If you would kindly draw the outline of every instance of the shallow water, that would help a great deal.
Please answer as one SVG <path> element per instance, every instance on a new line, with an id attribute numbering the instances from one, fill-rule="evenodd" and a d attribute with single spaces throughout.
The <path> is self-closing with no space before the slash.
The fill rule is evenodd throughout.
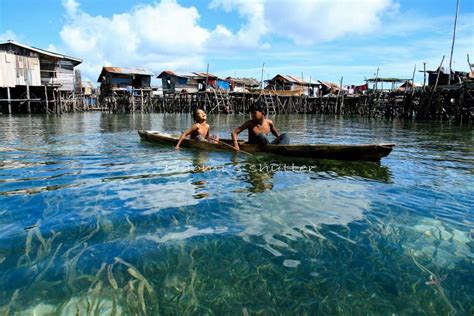
<path id="1" fill-rule="evenodd" d="M 86 314 L 94 312 L 124 314 L 262 314 L 277 313 L 374 314 L 449 314 L 472 315 L 474 311 L 474 225 L 474 133 L 471 127 L 444 123 L 389 121 L 371 119 L 289 115 L 273 117 L 281 131 L 288 132 L 294 143 L 359 143 L 392 142 L 398 145 L 382 163 L 292 160 L 269 156 L 248 156 L 227 152 L 202 152 L 155 145 L 139 140 L 136 129 L 150 129 L 178 133 L 192 124 L 190 115 L 160 114 L 112 115 L 101 112 L 60 116 L 0 116 L 0 314 Z M 246 116 L 209 116 L 211 127 L 222 138 Z"/>

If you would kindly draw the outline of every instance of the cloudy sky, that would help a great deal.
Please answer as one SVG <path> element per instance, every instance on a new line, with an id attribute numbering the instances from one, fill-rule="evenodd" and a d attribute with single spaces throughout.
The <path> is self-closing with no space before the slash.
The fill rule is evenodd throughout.
<path id="1" fill-rule="evenodd" d="M 254 77 L 260 80 L 262 66 L 265 62 L 264 80 L 280 73 L 301 77 L 338 82 L 343 75 L 345 84 L 361 84 L 366 77 L 372 77 L 379 66 L 381 76 L 411 78 L 415 63 L 418 70 L 423 69 L 423 61 L 429 69 L 436 69 L 443 55 L 449 60 L 456 0 L 216 0 L 209 1 L 161 0 L 0 0 L 0 40 L 12 39 L 28 45 L 47 49 L 80 58 L 84 61 L 80 68 L 84 78 L 95 81 L 103 65 L 145 67 L 157 74 L 166 69 L 178 71 L 206 71 L 206 64 L 210 65 L 210 72 L 222 76 Z M 460 0 L 460 6 L 453 69 L 468 71 L 467 54 L 474 60 L 474 0 Z M 422 81 L 422 73 L 417 73 L 416 82 Z"/>

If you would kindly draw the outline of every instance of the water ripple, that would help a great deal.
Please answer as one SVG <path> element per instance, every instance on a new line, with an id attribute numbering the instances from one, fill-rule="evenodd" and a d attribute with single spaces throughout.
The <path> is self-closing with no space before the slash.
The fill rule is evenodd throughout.
<path id="1" fill-rule="evenodd" d="M 119 309 L 125 314 L 143 313 L 142 299 L 148 314 L 222 313 L 381 314 L 449 314 L 454 307 L 460 314 L 472 314 L 468 307 L 474 291 L 471 281 L 473 256 L 474 203 L 472 182 L 474 154 L 472 129 L 443 123 L 387 121 L 373 119 L 299 115 L 273 117 L 280 130 L 288 132 L 294 142 L 317 143 L 361 143 L 392 142 L 397 144 L 391 155 L 378 163 L 294 159 L 272 156 L 247 157 L 228 152 L 202 152 L 155 145 L 139 140 L 135 129 L 151 129 L 177 133 L 192 123 L 189 115 L 111 115 L 103 113 L 86 113 L 62 116 L 0 116 L 0 273 L 0 312 L 27 313 L 87 310 L 87 306 L 103 306 L 103 312 Z M 221 138 L 228 138 L 231 127 L 238 126 L 246 116 L 210 116 L 208 121 Z"/>

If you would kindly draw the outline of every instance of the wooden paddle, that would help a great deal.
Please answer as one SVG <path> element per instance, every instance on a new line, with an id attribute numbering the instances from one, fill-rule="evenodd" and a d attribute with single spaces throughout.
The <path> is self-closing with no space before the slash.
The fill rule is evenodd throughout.
<path id="1" fill-rule="evenodd" d="M 233 146 L 219 140 L 217 140 L 218 143 L 226 146 L 231 148 L 235 151 L 243 153 L 250 156 L 252 156 L 254 155 L 250 153 L 240 149 L 238 150 Z M 214 140 L 215 142 L 215 139 Z"/>

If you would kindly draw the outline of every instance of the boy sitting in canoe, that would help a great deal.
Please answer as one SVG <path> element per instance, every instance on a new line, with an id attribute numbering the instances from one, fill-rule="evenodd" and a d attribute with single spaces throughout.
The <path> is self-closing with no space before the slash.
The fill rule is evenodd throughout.
<path id="1" fill-rule="evenodd" d="M 289 144 L 290 140 L 286 133 L 280 134 L 276 128 L 273 122 L 265 117 L 266 114 L 263 105 L 260 103 L 256 103 L 251 109 L 251 115 L 252 119 L 249 120 L 239 127 L 233 130 L 232 134 L 233 145 L 236 150 L 240 150 L 237 138 L 237 135 L 243 131 L 248 129 L 248 144 L 256 144 L 260 145 L 275 144 L 279 144 L 284 145 Z M 277 138 L 271 142 L 270 142 L 266 135 L 269 134 L 269 131 Z"/>
<path id="2" fill-rule="evenodd" d="M 218 142 L 218 137 L 212 138 L 209 135 L 209 131 L 210 127 L 206 121 L 206 113 L 201 109 L 197 109 L 194 113 L 194 120 L 195 122 L 191 128 L 183 132 L 178 141 L 175 148 L 178 149 L 183 140 L 188 136 L 192 139 L 201 141 Z"/>

